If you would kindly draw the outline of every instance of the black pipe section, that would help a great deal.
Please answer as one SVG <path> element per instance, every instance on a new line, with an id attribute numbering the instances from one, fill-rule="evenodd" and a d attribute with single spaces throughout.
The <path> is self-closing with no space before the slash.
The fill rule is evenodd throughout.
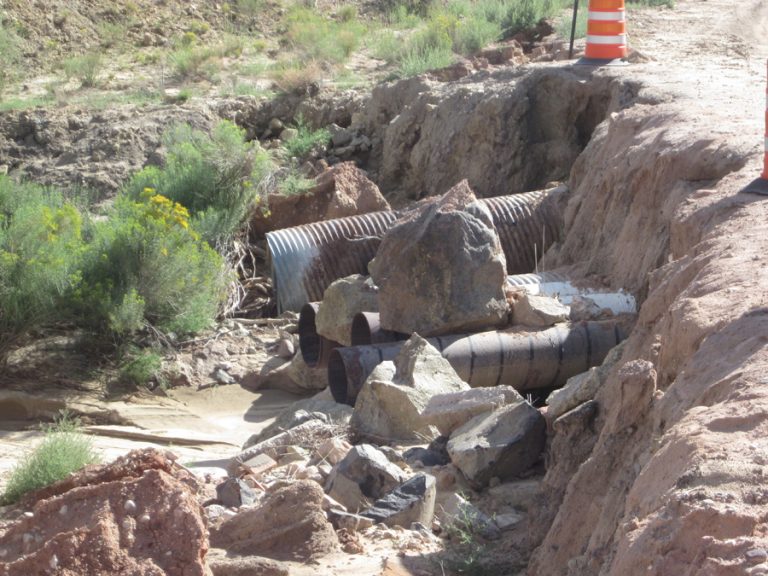
<path id="1" fill-rule="evenodd" d="M 351 328 L 351 346 L 378 344 L 407 340 L 409 336 L 403 333 L 383 329 L 380 324 L 380 317 L 378 312 L 360 312 L 354 316 Z"/>
<path id="2" fill-rule="evenodd" d="M 319 334 L 316 329 L 316 317 L 319 307 L 319 303 L 307 303 L 302 308 L 300 312 L 298 325 L 299 341 L 299 345 L 303 360 L 311 368 L 323 368 L 327 366 L 331 351 L 336 348 L 342 345 Z"/>
<path id="3" fill-rule="evenodd" d="M 522 393 L 533 389 L 562 387 L 569 378 L 601 363 L 611 349 L 625 338 L 618 321 L 600 322 L 583 322 L 569 327 L 559 326 L 536 332 L 494 331 L 468 335 L 454 335 L 427 339 L 449 362 L 463 380 L 473 387 L 484 387 L 509 384 Z M 336 348 L 331 352 L 328 364 L 329 383 L 333 397 L 338 402 L 353 405 L 362 386 L 375 367 L 383 361 L 394 359 L 402 347 L 403 341 L 376 345 Z"/>

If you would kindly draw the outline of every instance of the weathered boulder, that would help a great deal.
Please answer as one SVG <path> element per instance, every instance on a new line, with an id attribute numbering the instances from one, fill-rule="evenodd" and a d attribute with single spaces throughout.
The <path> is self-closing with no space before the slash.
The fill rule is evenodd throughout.
<path id="1" fill-rule="evenodd" d="M 360 312 L 378 312 L 378 289 L 369 277 L 361 275 L 352 275 L 333 282 L 325 291 L 315 319 L 317 332 L 330 340 L 347 346 L 351 345 L 351 327 L 354 316 Z"/>
<path id="2" fill-rule="evenodd" d="M 368 266 L 374 282 L 379 288 L 379 305 L 381 326 L 387 329 L 404 333 L 417 333 L 427 336 L 475 329 L 503 324 L 507 319 L 507 305 L 503 288 L 506 276 L 506 261 L 488 208 L 478 202 L 466 181 L 462 181 L 440 198 L 426 200 L 400 218 L 385 235 L 375 258 Z"/>
<path id="3" fill-rule="evenodd" d="M 455 430 L 479 414 L 488 412 L 509 404 L 523 402 L 523 398 L 514 388 L 507 386 L 499 386 L 490 388 L 483 387 L 436 395 L 431 398 L 422 412 L 421 416 L 424 422 L 436 426 L 443 435 L 449 436 Z"/>
<path id="4" fill-rule="evenodd" d="M 207 573 L 204 560 L 208 547 L 208 538 L 202 509 L 196 498 L 193 480 L 165 454 L 151 450 L 135 451 L 111 464 L 93 467 L 72 476 L 51 488 L 50 497 L 37 501 L 30 515 L 26 514 L 6 526 L 0 537 L 0 548 L 4 553 L 0 561 L 0 574 L 7 576 L 26 576 L 34 574 L 139 574 L 151 576 L 202 576 Z"/>
<path id="5" fill-rule="evenodd" d="M 561 322 L 569 321 L 570 313 L 570 308 L 560 302 L 556 299 L 549 296 L 537 295 L 530 294 L 523 292 L 518 300 L 517 299 L 513 307 L 513 323 L 517 325 L 521 325 L 533 327 L 549 327 Z"/>
<path id="6" fill-rule="evenodd" d="M 378 441 L 395 440 L 406 442 L 420 442 L 437 438 L 438 432 L 422 420 L 421 413 L 435 394 L 469 389 L 468 385 L 461 380 L 450 365 L 432 345 L 415 333 L 403 346 L 393 362 L 384 362 L 375 369 L 366 381 L 357 398 L 350 424 L 355 431 L 361 435 Z"/>
<path id="7" fill-rule="evenodd" d="M 256 211 L 251 221 L 252 230 L 258 234 L 264 234 L 269 231 L 326 220 L 390 209 L 389 205 L 375 184 L 352 162 L 344 162 L 331 167 L 316 178 L 314 187 L 304 194 L 289 195 L 277 194 L 270 194 L 268 200 L 269 212 Z"/>
<path id="8" fill-rule="evenodd" d="M 326 483 L 326 492 L 334 499 L 346 507 L 348 511 L 354 512 L 368 507 L 371 502 L 381 497 L 402 482 L 406 477 L 404 472 L 398 467 L 390 462 L 385 455 L 372 446 L 364 444 L 353 447 L 347 454 L 333 469 Z"/>
<path id="9" fill-rule="evenodd" d="M 322 508 L 324 495 L 317 483 L 309 480 L 299 480 L 280 488 L 266 498 L 260 506 L 241 510 L 238 514 L 212 530 L 210 536 L 212 545 L 234 554 L 257 555 L 281 560 L 312 560 L 338 550 L 339 544 L 335 531 L 328 521 Z"/>
<path id="10" fill-rule="evenodd" d="M 408 528 L 414 523 L 418 522 L 425 526 L 431 526 L 434 515 L 436 492 L 436 483 L 434 477 L 426 474 L 417 474 L 374 503 L 372 507 L 360 514 L 371 519 L 376 523 L 383 523 L 389 526 L 402 526 Z"/>
<path id="11" fill-rule="evenodd" d="M 526 402 L 522 402 L 488 413 L 480 414 L 455 431 L 448 443 L 448 452 L 454 465 L 459 469 L 474 487 L 485 487 L 493 476 L 503 480 L 514 478 L 529 469 L 540 457 L 545 445 L 546 435 L 546 424 L 544 418 L 537 409 Z"/>

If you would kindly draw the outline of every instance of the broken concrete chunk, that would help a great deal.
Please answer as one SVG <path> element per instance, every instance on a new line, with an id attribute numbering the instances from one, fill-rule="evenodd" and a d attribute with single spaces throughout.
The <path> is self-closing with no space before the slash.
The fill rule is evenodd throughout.
<path id="1" fill-rule="evenodd" d="M 517 325 L 521 325 L 533 327 L 549 327 L 561 322 L 567 321 L 570 316 L 570 308 L 552 297 L 523 293 L 519 299 L 515 302 L 513 309 L 513 323 Z"/>
<path id="2" fill-rule="evenodd" d="M 403 346 L 393 363 L 384 362 L 369 376 L 357 398 L 351 422 L 352 428 L 361 435 L 381 442 L 393 440 L 415 443 L 433 439 L 438 436 L 437 430 L 425 423 L 420 415 L 434 394 L 470 389 L 468 385 L 459 378 L 454 370 L 436 349 L 415 333 Z"/>
<path id="3" fill-rule="evenodd" d="M 374 282 L 379 288 L 380 325 L 385 329 L 408 334 L 416 332 L 424 336 L 453 333 L 503 324 L 507 319 L 507 306 L 503 288 L 506 276 L 506 261 L 488 208 L 479 203 L 466 181 L 462 181 L 440 198 L 426 200 L 408 212 L 388 230 L 369 269 Z"/>
<path id="4" fill-rule="evenodd" d="M 351 327 L 354 316 L 361 312 L 378 312 L 378 289 L 369 277 L 357 274 L 334 281 L 325 291 L 315 319 L 317 333 L 332 341 L 348 346 L 352 345 L 351 336 Z"/>
<path id="5" fill-rule="evenodd" d="M 503 481 L 520 475 L 538 461 L 544 448 L 546 437 L 546 425 L 543 417 L 538 410 L 526 402 L 521 402 L 489 413 L 478 415 L 454 432 L 448 444 L 448 452 L 454 465 L 460 469 L 472 486 L 479 487 L 487 486 L 491 478 L 497 477 Z"/>
<path id="6" fill-rule="evenodd" d="M 400 468 L 390 462 L 381 452 L 371 445 L 364 444 L 353 447 L 347 454 L 333 469 L 326 483 L 326 492 L 350 511 L 356 511 L 366 508 L 370 502 L 379 498 L 402 482 L 406 476 Z"/>
<path id="7" fill-rule="evenodd" d="M 372 507 L 361 514 L 377 523 L 383 523 L 389 527 L 398 526 L 409 527 L 416 522 L 430 527 L 434 514 L 436 491 L 436 485 L 434 477 L 426 474 L 417 474 L 374 503 Z"/>
<path id="8" fill-rule="evenodd" d="M 448 435 L 477 415 L 494 410 L 508 404 L 523 402 L 523 398 L 514 388 L 507 386 L 498 386 L 490 388 L 481 387 L 455 392 L 435 395 L 430 399 L 421 415 L 424 422 L 436 426 L 443 435 Z"/>

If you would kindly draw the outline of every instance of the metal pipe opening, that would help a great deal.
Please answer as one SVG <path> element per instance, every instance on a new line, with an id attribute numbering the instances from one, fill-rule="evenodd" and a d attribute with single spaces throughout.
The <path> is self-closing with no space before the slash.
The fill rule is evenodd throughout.
<path id="1" fill-rule="evenodd" d="M 326 366 L 331 351 L 341 345 L 319 334 L 316 328 L 316 317 L 319 307 L 319 303 L 307 303 L 302 308 L 300 312 L 298 325 L 299 341 L 299 346 L 304 362 L 311 368 L 321 368 Z"/>

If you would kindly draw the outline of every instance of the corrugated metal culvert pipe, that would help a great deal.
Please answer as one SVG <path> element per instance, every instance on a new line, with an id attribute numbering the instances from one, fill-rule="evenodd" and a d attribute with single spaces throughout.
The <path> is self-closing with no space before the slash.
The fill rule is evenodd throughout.
<path id="1" fill-rule="evenodd" d="M 601 363 L 612 348 L 625 338 L 618 321 L 599 322 L 584 322 L 570 327 L 563 325 L 536 332 L 506 331 L 494 331 L 475 334 L 429 338 L 428 341 L 440 351 L 464 381 L 475 387 L 510 385 L 522 392 L 535 389 L 560 387 L 571 377 Z M 386 360 L 393 360 L 402 346 L 402 341 L 386 344 L 337 348 L 331 352 L 328 367 L 329 383 L 333 397 L 338 402 L 354 405 L 358 393 L 366 379 L 377 365 Z"/>
<path id="2" fill-rule="evenodd" d="M 382 237 L 399 216 L 396 212 L 378 212 L 326 221 L 266 233 L 271 264 L 273 284 L 277 295 L 279 311 L 298 310 L 306 303 L 321 300 L 325 289 L 335 280 L 353 274 L 367 274 L 367 264 L 373 259 Z M 542 255 L 551 244 L 559 240 L 563 224 L 553 194 L 557 189 L 549 191 L 531 192 L 481 200 L 491 212 L 507 262 L 507 271 L 512 274 L 531 272 L 535 266 L 535 253 Z"/>

